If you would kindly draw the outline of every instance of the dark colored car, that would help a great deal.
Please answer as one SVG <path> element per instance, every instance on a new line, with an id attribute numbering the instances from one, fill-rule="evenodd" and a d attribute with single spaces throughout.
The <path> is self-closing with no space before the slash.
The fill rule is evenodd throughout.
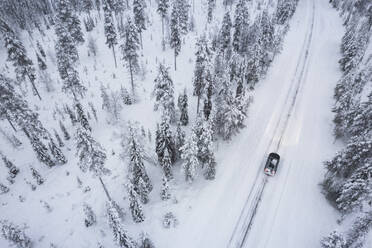
<path id="1" fill-rule="evenodd" d="M 264 170 L 265 174 L 272 176 L 274 176 L 276 173 L 280 159 L 280 156 L 276 153 L 270 153 L 268 157 L 267 162 L 266 162 Z"/>

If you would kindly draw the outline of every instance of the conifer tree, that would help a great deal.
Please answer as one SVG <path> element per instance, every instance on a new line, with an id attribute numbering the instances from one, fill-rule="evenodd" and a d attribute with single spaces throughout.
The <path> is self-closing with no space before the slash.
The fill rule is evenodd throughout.
<path id="1" fill-rule="evenodd" d="M 162 42 L 164 45 L 165 41 L 164 35 L 165 37 L 164 30 L 164 20 L 167 16 L 168 11 L 169 7 L 169 0 L 159 0 L 158 2 L 158 6 L 157 11 L 159 14 L 161 18 L 162 22 Z"/>
<path id="2" fill-rule="evenodd" d="M 0 223 L 0 232 L 2 236 L 5 240 L 7 240 L 13 245 L 20 248 L 32 248 L 33 244 L 32 240 L 25 234 L 24 229 L 24 228 L 19 227 L 8 221 L 4 220 L 3 219 Z"/>
<path id="3" fill-rule="evenodd" d="M 184 89 L 184 93 L 179 95 L 178 100 L 178 107 L 181 113 L 180 116 L 180 123 L 184 126 L 186 126 L 187 125 L 189 121 L 188 112 L 188 99 L 186 89 Z"/>
<path id="4" fill-rule="evenodd" d="M 35 179 L 37 184 L 39 185 L 43 184 L 45 180 L 44 179 L 40 174 L 34 167 L 30 166 L 31 173 L 33 178 Z"/>
<path id="5" fill-rule="evenodd" d="M 180 152 L 181 147 L 185 144 L 185 133 L 181 128 L 181 126 L 179 122 L 177 125 L 175 140 L 175 146 L 177 153 L 177 159 L 181 158 L 181 150 Z"/>
<path id="6" fill-rule="evenodd" d="M 83 209 L 85 216 L 84 223 L 86 227 L 88 227 L 94 225 L 96 222 L 96 216 L 92 209 L 88 204 L 84 203 L 83 208 Z"/>
<path id="7" fill-rule="evenodd" d="M 117 64 L 115 50 L 115 45 L 117 45 L 117 36 L 115 26 L 113 20 L 113 18 L 112 13 L 107 4 L 105 0 L 103 3 L 104 19 L 104 30 L 106 37 L 106 43 L 108 46 L 108 47 L 112 49 L 114 58 L 115 66 L 116 68 L 117 66 Z"/>
<path id="8" fill-rule="evenodd" d="M 57 141 L 59 147 L 64 147 L 64 145 L 65 145 L 60 136 L 55 129 L 53 129 L 54 135 Z"/>
<path id="9" fill-rule="evenodd" d="M 208 0 L 208 13 L 207 15 L 208 17 L 207 20 L 209 24 L 212 20 L 213 18 L 213 12 L 215 8 L 216 4 L 216 0 Z"/>
<path id="10" fill-rule="evenodd" d="M 204 120 L 202 126 L 202 132 L 199 138 L 200 142 L 198 142 L 198 157 L 201 162 L 206 169 L 205 174 L 205 178 L 209 180 L 213 179 L 215 178 L 216 168 L 216 164 L 214 154 L 213 146 L 213 142 L 212 127 L 210 121 Z"/>
<path id="11" fill-rule="evenodd" d="M 127 67 L 129 68 L 131 79 L 132 92 L 134 95 L 134 81 L 133 74 L 137 71 L 139 66 L 138 63 L 138 58 L 139 40 L 137 30 L 130 17 L 128 17 L 122 32 L 121 33 L 121 37 L 124 41 L 124 43 L 120 45 L 122 55 Z"/>
<path id="12" fill-rule="evenodd" d="M 78 96 L 82 97 L 86 89 L 80 82 L 78 73 L 75 69 L 78 61 L 78 54 L 76 44 L 83 41 L 81 30 L 77 27 L 81 27 L 77 24 L 78 22 L 78 18 L 72 14 L 71 4 L 70 4 L 69 0 L 59 0 L 57 4 L 57 16 L 56 21 L 55 30 L 57 37 L 57 41 L 55 46 L 57 59 L 57 65 L 60 76 L 64 83 L 62 88 L 64 92 L 72 94 L 75 100 Z"/>
<path id="13" fill-rule="evenodd" d="M 29 132 L 24 128 L 23 130 L 26 135 L 30 141 L 32 147 L 35 152 L 37 157 L 39 161 L 45 164 L 50 167 L 51 167 L 55 166 L 55 162 L 52 159 L 48 152 L 48 150 L 47 148 L 42 142 L 38 136 Z"/>
<path id="14" fill-rule="evenodd" d="M 67 159 L 66 158 L 59 147 L 56 145 L 52 137 L 49 138 L 49 143 L 48 145 L 52 155 L 54 158 L 57 164 L 62 164 L 60 165 L 67 163 Z"/>
<path id="15" fill-rule="evenodd" d="M 235 52 L 239 52 L 241 43 L 243 29 L 244 27 L 249 25 L 248 21 L 249 19 L 249 15 L 247 5 L 245 0 L 239 0 L 238 4 L 236 6 L 235 11 L 234 24 L 234 28 L 233 39 L 232 44 Z"/>
<path id="16" fill-rule="evenodd" d="M 209 80 L 208 83 L 206 91 L 206 95 L 207 95 L 206 99 L 204 101 L 204 106 L 203 111 L 205 119 L 208 120 L 212 110 L 212 102 L 213 88 L 212 81 Z"/>
<path id="17" fill-rule="evenodd" d="M 168 149 L 165 149 L 164 152 L 163 157 L 161 163 L 161 165 L 162 167 L 166 178 L 169 180 L 173 178 L 173 174 L 171 168 L 172 170 L 172 164 L 169 152 L 168 153 Z"/>
<path id="18" fill-rule="evenodd" d="M 77 155 L 79 159 L 79 163 L 78 164 L 80 168 L 83 172 L 90 171 L 96 176 L 100 176 L 109 173 L 109 170 L 106 168 L 104 166 L 106 159 L 106 154 L 104 150 L 98 142 L 93 139 L 93 138 L 87 130 L 81 127 L 78 127 L 76 135 L 76 145 Z"/>
<path id="19" fill-rule="evenodd" d="M 111 200 L 107 204 L 107 213 L 109 221 L 109 224 L 113 232 L 114 240 L 119 247 L 124 248 L 136 248 L 136 245 L 132 238 L 128 236 L 127 232 L 125 231 L 117 210 L 115 206 Z"/>
<path id="20" fill-rule="evenodd" d="M 185 180 L 189 183 L 192 183 L 196 177 L 197 173 L 197 170 L 199 166 L 198 154 L 197 139 L 196 133 L 195 129 L 193 129 L 191 135 L 187 140 L 185 144 L 181 149 L 181 156 L 184 161 L 182 167 L 185 176 Z"/>
<path id="21" fill-rule="evenodd" d="M 220 32 L 220 37 L 221 41 L 220 46 L 221 51 L 225 54 L 225 53 L 227 49 L 230 45 L 231 41 L 231 35 L 232 23 L 230 15 L 231 14 L 227 11 L 224 16 L 221 29 Z"/>
<path id="22" fill-rule="evenodd" d="M 187 34 L 189 27 L 189 9 L 190 7 L 187 0 L 176 0 L 177 2 L 177 7 L 179 18 L 179 22 L 178 20 L 179 26 L 179 30 L 180 34 L 185 35 Z"/>
<path id="23" fill-rule="evenodd" d="M 64 125 L 61 121 L 59 121 L 59 125 L 62 132 L 65 140 L 69 140 L 70 139 L 70 135 L 67 131 L 66 127 Z"/>
<path id="24" fill-rule="evenodd" d="M 334 231 L 331 233 L 326 237 L 321 240 L 321 247 L 324 248 L 347 248 L 345 239 L 341 234 L 336 231 Z"/>
<path id="25" fill-rule="evenodd" d="M 91 131 L 91 128 L 86 115 L 80 102 L 76 101 L 74 107 L 75 105 L 77 120 L 84 129 L 88 131 Z"/>
<path id="26" fill-rule="evenodd" d="M 173 164 L 176 161 L 177 155 L 175 144 L 172 133 L 170 127 L 169 115 L 165 113 L 163 113 L 162 117 L 162 121 L 156 135 L 156 151 L 158 158 L 159 163 L 161 164 L 164 156 L 165 151 L 166 149 L 168 153 Z"/>
<path id="27" fill-rule="evenodd" d="M 174 51 L 174 65 L 175 71 L 177 68 L 176 63 L 176 59 L 180 52 L 181 48 L 181 41 L 180 37 L 181 33 L 180 29 L 179 16 L 180 14 L 178 10 L 177 3 L 176 1 L 173 5 L 171 14 L 170 27 L 170 47 L 175 50 Z"/>
<path id="28" fill-rule="evenodd" d="M 145 12 L 146 4 L 145 0 L 133 0 L 133 8 L 134 22 L 137 28 L 139 34 L 141 47 L 143 46 L 142 43 L 142 33 L 145 29 L 146 31 L 146 19 Z"/>
<path id="29" fill-rule="evenodd" d="M 126 139 L 126 143 L 124 147 L 127 149 L 127 153 L 129 157 L 129 178 L 134 189 L 139 196 L 141 200 L 144 204 L 148 202 L 148 196 L 149 192 L 153 189 L 150 179 L 146 171 L 143 161 L 143 155 L 142 144 L 141 144 L 137 125 L 134 125 L 130 123 L 128 125 L 128 135 Z"/>
<path id="30" fill-rule="evenodd" d="M 171 195 L 169 191 L 169 186 L 167 177 L 163 177 L 162 180 L 161 197 L 161 199 L 165 201 L 166 200 L 170 199 L 171 197 Z"/>
<path id="31" fill-rule="evenodd" d="M 193 83 L 194 89 L 193 94 L 198 97 L 197 104 L 197 112 L 198 114 L 199 110 L 200 101 L 204 92 L 204 90 L 209 81 L 211 81 L 211 59 L 212 53 L 210 49 L 206 40 L 205 36 L 201 36 L 196 44 L 197 46 L 196 59 L 194 73 Z"/>
<path id="32" fill-rule="evenodd" d="M 142 207 L 139 202 L 137 193 L 134 189 L 133 185 L 130 182 L 127 186 L 130 205 L 130 209 L 132 217 L 134 222 L 139 223 L 139 222 L 143 222 L 145 217 L 144 216 L 143 212 Z"/>
<path id="33" fill-rule="evenodd" d="M 161 62 L 159 65 L 158 74 L 154 81 L 155 85 L 153 93 L 155 97 L 155 102 L 154 109 L 157 110 L 160 106 L 163 112 L 167 112 L 168 113 L 170 117 L 170 121 L 173 122 L 175 121 L 175 114 L 174 91 L 174 87 L 173 82 L 169 75 L 169 68 L 165 67 Z"/>
<path id="34" fill-rule="evenodd" d="M 27 56 L 25 48 L 12 29 L 0 18 L 0 31 L 3 35 L 4 40 L 4 44 L 7 50 L 8 56 L 7 60 L 12 62 L 15 69 L 16 76 L 18 81 L 21 82 L 25 81 L 26 75 L 31 83 L 34 92 L 39 98 L 41 101 L 41 98 L 35 84 L 36 78 L 35 69 L 32 60 Z"/>

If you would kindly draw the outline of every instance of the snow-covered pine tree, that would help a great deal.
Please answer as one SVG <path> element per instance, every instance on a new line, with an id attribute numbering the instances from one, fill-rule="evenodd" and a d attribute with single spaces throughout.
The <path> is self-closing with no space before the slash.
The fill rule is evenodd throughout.
<path id="1" fill-rule="evenodd" d="M 44 61 L 38 53 L 36 53 L 38 65 L 39 70 L 44 71 L 48 68 L 47 67 Z"/>
<path id="2" fill-rule="evenodd" d="M 133 0 L 133 8 L 134 22 L 137 28 L 139 34 L 140 40 L 141 48 L 143 48 L 142 41 L 142 33 L 145 29 L 146 31 L 146 19 L 145 12 L 146 4 L 145 0 Z"/>
<path id="3" fill-rule="evenodd" d="M 113 232 L 114 240 L 119 247 L 122 248 L 136 248 L 136 244 L 130 236 L 129 238 L 127 231 L 125 231 L 117 210 L 115 206 L 111 200 L 107 204 L 107 212 L 109 223 L 110 226 Z"/>
<path id="4" fill-rule="evenodd" d="M 57 141 L 59 147 L 64 147 L 65 145 L 60 136 L 55 129 L 53 129 L 54 135 Z"/>
<path id="5" fill-rule="evenodd" d="M 158 3 L 157 11 L 159 14 L 161 18 L 162 22 L 162 42 L 164 45 L 165 41 L 164 24 L 164 20 L 167 16 L 168 11 L 169 7 L 169 0 L 159 0 Z"/>
<path id="6" fill-rule="evenodd" d="M 205 36 L 201 36 L 198 40 L 197 45 L 197 50 L 195 54 L 196 58 L 195 65 L 193 83 L 194 88 L 193 95 L 198 96 L 197 107 L 197 113 L 199 112 L 200 100 L 204 92 L 204 89 L 208 83 L 211 79 L 211 59 L 212 53 L 209 47 Z"/>
<path id="7" fill-rule="evenodd" d="M 178 24 L 179 22 L 179 28 L 180 34 L 185 35 L 187 34 L 189 27 L 189 10 L 190 6 L 188 2 L 190 1 L 186 0 L 176 0 L 177 7 L 179 15 L 179 19 Z"/>
<path id="8" fill-rule="evenodd" d="M 165 150 L 167 150 L 167 151 L 170 156 L 172 163 L 176 162 L 177 154 L 175 144 L 172 133 L 170 127 L 170 122 L 169 117 L 170 116 L 165 113 L 163 113 L 161 123 L 156 135 L 156 151 L 158 158 L 159 163 L 161 164 L 163 159 Z"/>
<path id="9" fill-rule="evenodd" d="M 213 132 L 212 127 L 210 121 L 206 120 L 204 120 L 202 124 L 202 131 L 201 135 L 198 138 L 200 142 L 198 142 L 198 157 L 200 162 L 203 163 L 203 167 L 205 168 L 205 174 L 204 174 L 206 179 L 211 180 L 215 178 L 216 169 L 216 165 L 214 153 L 213 140 Z"/>
<path id="10" fill-rule="evenodd" d="M 267 11 L 265 10 L 262 14 L 260 19 L 260 23 L 261 31 L 259 40 L 261 43 L 261 49 L 262 53 L 260 61 L 261 69 L 262 72 L 266 72 L 273 58 L 274 54 L 274 41 L 275 39 L 274 34 L 275 30 L 273 22 Z"/>
<path id="11" fill-rule="evenodd" d="M 189 121 L 188 112 L 188 98 L 187 93 L 185 88 L 183 94 L 180 94 L 178 98 L 178 107 L 180 111 L 180 119 L 179 123 L 180 123 L 184 126 L 186 126 L 187 125 Z"/>
<path id="12" fill-rule="evenodd" d="M 9 170 L 8 173 L 11 180 L 10 179 L 11 183 L 12 183 L 19 172 L 19 168 L 14 165 L 14 163 L 9 160 L 5 155 L 1 154 L 0 154 L 5 165 L 8 169 Z"/>
<path id="13" fill-rule="evenodd" d="M 53 156 L 56 163 L 62 165 L 67 163 L 67 160 L 60 148 L 56 145 L 52 137 L 50 137 L 49 140 L 48 146 L 50 151 L 51 151 L 52 156 Z"/>
<path id="14" fill-rule="evenodd" d="M 110 11 L 108 4 L 107 5 L 106 1 L 103 1 L 104 21 L 104 31 L 106 38 L 106 43 L 108 46 L 108 47 L 112 49 L 116 69 L 117 67 L 116 55 L 115 50 L 115 45 L 117 45 L 117 36 L 115 27 L 111 10 Z"/>
<path id="15" fill-rule="evenodd" d="M 195 129 L 193 129 L 191 134 L 189 138 L 186 140 L 185 145 L 181 147 L 181 156 L 184 161 L 182 166 L 182 170 L 185 176 L 185 180 L 189 183 L 192 183 L 195 179 L 197 174 L 197 170 L 199 166 L 197 140 L 198 142 L 198 140 Z"/>
<path id="16" fill-rule="evenodd" d="M 121 85 L 120 94 L 123 104 L 127 105 L 131 105 L 133 102 L 132 98 L 129 94 L 127 90 L 127 89 L 122 86 Z"/>
<path id="17" fill-rule="evenodd" d="M 296 7 L 297 1 L 293 0 L 279 0 L 277 6 L 276 12 L 275 14 L 276 22 L 281 25 L 284 25 L 292 16 L 294 12 Z"/>
<path id="18" fill-rule="evenodd" d="M 80 82 L 78 73 L 75 69 L 78 61 L 78 52 L 76 46 L 77 42 L 83 41 L 82 34 L 80 37 L 81 29 L 79 32 L 79 25 L 77 25 L 75 19 L 78 21 L 77 17 L 72 15 L 72 11 L 69 0 L 59 0 L 57 4 L 57 15 L 55 28 L 55 32 L 57 36 L 57 41 L 55 45 L 57 61 L 57 65 L 60 76 L 64 83 L 62 88 L 64 92 L 72 94 L 75 100 L 78 96 L 83 97 L 86 89 Z M 70 23 L 76 23 L 73 25 Z"/>
<path id="19" fill-rule="evenodd" d="M 220 44 L 219 46 L 222 52 L 225 54 L 227 49 L 230 45 L 231 41 L 231 35 L 232 23 L 229 10 L 225 12 L 220 32 Z"/>
<path id="20" fill-rule="evenodd" d="M 177 126 L 175 137 L 175 146 L 177 153 L 177 159 L 181 158 L 181 153 L 180 149 L 185 143 L 185 133 L 182 129 L 180 123 L 178 123 Z"/>
<path id="21" fill-rule="evenodd" d="M 173 178 L 172 167 L 172 162 L 169 154 L 168 149 L 165 149 L 163 155 L 162 161 L 161 162 L 161 166 L 163 169 L 165 177 L 169 180 Z"/>
<path id="22" fill-rule="evenodd" d="M 91 131 L 91 128 L 88 120 L 84 110 L 80 102 L 76 101 L 74 105 L 75 109 L 76 109 L 76 113 L 77 119 L 81 126 L 82 127 L 86 130 L 89 131 Z"/>
<path id="23" fill-rule="evenodd" d="M 247 26 L 249 26 L 249 14 L 247 5 L 245 0 L 239 0 L 239 1 L 236 6 L 235 10 L 234 23 L 233 28 L 234 26 L 233 39 L 232 44 L 235 52 L 240 52 L 241 41 L 242 37 L 243 28 Z"/>
<path id="24" fill-rule="evenodd" d="M 134 222 L 139 223 L 139 222 L 143 222 L 145 217 L 144 216 L 143 212 L 142 207 L 139 202 L 139 197 L 137 193 L 134 188 L 134 187 L 130 182 L 127 186 L 128 193 L 130 206 L 129 205 L 131 213 Z"/>
<path id="25" fill-rule="evenodd" d="M 150 179 L 146 171 L 143 161 L 143 151 L 138 129 L 138 125 L 135 125 L 129 122 L 128 127 L 128 134 L 123 145 L 124 148 L 128 150 L 126 152 L 129 157 L 129 178 L 136 192 L 139 196 L 141 200 L 144 204 L 148 202 L 148 196 L 149 192 L 153 189 Z"/>
<path id="26" fill-rule="evenodd" d="M 212 21 L 213 17 L 213 12 L 215 8 L 216 4 L 216 0 L 208 0 L 208 9 L 207 20 L 209 24 Z"/>
<path id="27" fill-rule="evenodd" d="M 213 88 L 212 81 L 210 80 L 208 80 L 206 88 L 206 97 L 204 101 L 203 112 L 204 116 L 206 120 L 209 120 L 209 117 L 212 111 L 212 102 Z"/>
<path id="28" fill-rule="evenodd" d="M 24 229 L 26 229 L 15 225 L 12 223 L 6 220 L 1 220 L 0 225 L 1 229 L 0 230 L 2 237 L 6 240 L 7 240 L 13 245 L 19 248 L 32 248 L 33 244 L 31 239 L 25 234 Z"/>
<path id="29" fill-rule="evenodd" d="M 177 2 L 174 2 L 172 7 L 170 23 L 170 47 L 175 50 L 174 51 L 174 65 L 175 71 L 177 68 L 176 63 L 176 59 L 180 52 L 181 48 L 181 37 L 180 39 L 181 33 L 179 19 L 179 14 L 180 16 L 179 10 L 177 4 Z"/>
<path id="30" fill-rule="evenodd" d="M 362 213 L 361 215 L 357 217 L 348 233 L 347 232 L 346 241 L 346 248 L 356 248 L 363 247 L 366 237 L 369 231 L 371 230 L 372 226 L 372 212 L 371 210 L 368 212 Z"/>
<path id="31" fill-rule="evenodd" d="M 70 138 L 70 134 L 68 133 L 66 128 L 62 122 L 63 121 L 59 121 L 59 125 L 62 132 L 65 140 L 69 140 Z"/>
<path id="32" fill-rule="evenodd" d="M 161 62 L 159 65 L 158 74 L 154 81 L 155 84 L 153 93 L 155 97 L 155 102 L 154 109 L 157 110 L 160 106 L 162 111 L 167 113 L 168 115 L 169 113 L 170 121 L 173 123 L 175 120 L 175 114 L 174 91 L 174 87 L 172 79 L 170 77 L 169 72 L 169 68 L 164 66 Z"/>
<path id="33" fill-rule="evenodd" d="M 4 44 L 8 54 L 7 60 L 12 62 L 15 70 L 16 76 L 18 81 L 21 82 L 25 81 L 26 76 L 27 76 L 32 86 L 34 92 L 39 98 L 41 101 L 41 97 L 35 84 L 36 77 L 35 70 L 32 60 L 27 56 L 26 50 L 22 43 L 15 34 L 13 30 L 9 27 L 7 23 L 0 18 L 0 32 L 3 34 Z"/>
<path id="34" fill-rule="evenodd" d="M 167 177 L 164 176 L 162 179 L 162 184 L 161 193 L 160 195 L 162 200 L 167 200 L 171 198 L 171 194 L 170 193 L 168 181 Z"/>
<path id="35" fill-rule="evenodd" d="M 44 179 L 40 174 L 34 167 L 30 166 L 31 173 L 33 178 L 35 179 L 37 184 L 39 185 L 43 184 L 45 180 Z"/>
<path id="36" fill-rule="evenodd" d="M 52 167 L 56 165 L 49 154 L 48 151 L 47 147 L 46 147 L 37 135 L 29 133 L 25 128 L 23 130 L 26 135 L 30 141 L 32 147 L 39 161 L 45 164 L 50 167 Z"/>
<path id="37" fill-rule="evenodd" d="M 78 17 L 74 12 L 73 10 L 73 6 L 71 0 L 58 0 L 56 4 L 56 24 L 61 24 L 62 22 L 65 26 L 66 24 L 67 31 L 71 35 L 73 39 L 75 44 L 83 43 L 84 41 L 83 35 L 80 24 L 80 21 Z M 57 30 L 59 28 L 56 28 L 56 32 Z"/>
<path id="38" fill-rule="evenodd" d="M 155 248 L 155 246 L 146 233 L 142 232 L 140 236 L 140 239 L 138 248 Z"/>
<path id="39" fill-rule="evenodd" d="M 83 208 L 84 213 L 85 217 L 84 222 L 85 226 L 88 227 L 94 225 L 96 222 L 96 216 L 92 209 L 88 204 L 84 203 Z"/>
<path id="40" fill-rule="evenodd" d="M 343 236 L 343 235 L 336 231 L 331 232 L 329 235 L 321 240 L 321 247 L 324 248 L 347 248 L 345 239 Z"/>
<path id="41" fill-rule="evenodd" d="M 132 17 L 128 17 L 125 24 L 123 29 L 121 32 L 121 38 L 122 38 L 124 42 L 120 46 L 123 58 L 121 58 L 125 61 L 126 65 L 129 69 L 131 79 L 132 92 L 134 96 L 135 89 L 134 82 L 134 73 L 137 72 L 139 66 L 138 64 L 138 60 L 139 54 L 138 56 L 139 43 L 140 43 L 137 29 L 131 18 Z"/>
<path id="42" fill-rule="evenodd" d="M 88 170 L 92 172 L 95 176 L 99 176 L 110 173 L 108 172 L 110 171 L 106 168 L 104 166 L 106 159 L 106 154 L 104 150 L 98 142 L 94 140 L 94 139 L 87 130 L 81 127 L 78 127 L 75 138 L 76 140 L 76 145 L 77 155 L 79 159 L 79 166 L 82 171 L 85 172 Z"/>

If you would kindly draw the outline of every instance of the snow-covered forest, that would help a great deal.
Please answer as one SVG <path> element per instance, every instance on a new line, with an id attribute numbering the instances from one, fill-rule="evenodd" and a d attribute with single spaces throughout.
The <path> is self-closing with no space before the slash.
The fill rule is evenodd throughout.
<path id="1" fill-rule="evenodd" d="M 353 1 L 339 0 L 11 0 L 0 0 L 0 247 L 44 248 L 77 247 L 142 247 L 309 247 L 340 248 L 371 247 L 372 241 L 372 58 L 372 3 L 367 0 Z M 282 155 L 277 175 L 269 177 L 262 172 L 268 153 L 273 151 Z"/>

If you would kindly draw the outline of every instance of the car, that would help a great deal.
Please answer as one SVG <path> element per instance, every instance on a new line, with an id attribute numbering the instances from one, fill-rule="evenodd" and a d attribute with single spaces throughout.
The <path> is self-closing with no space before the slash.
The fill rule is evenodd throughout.
<path id="1" fill-rule="evenodd" d="M 280 159 L 280 157 L 277 153 L 271 152 L 268 157 L 265 165 L 264 172 L 266 175 L 273 176 L 275 175 L 277 170 Z"/>

